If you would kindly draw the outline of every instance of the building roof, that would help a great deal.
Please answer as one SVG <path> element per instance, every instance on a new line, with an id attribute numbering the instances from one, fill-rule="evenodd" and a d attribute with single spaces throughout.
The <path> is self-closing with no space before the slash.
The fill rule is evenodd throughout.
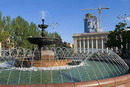
<path id="1" fill-rule="evenodd" d="M 110 33 L 108 32 L 96 32 L 92 33 L 85 33 L 75 34 L 74 33 L 73 38 L 78 37 L 86 36 L 90 36 L 103 35 L 108 35 Z"/>
<path id="2" fill-rule="evenodd" d="M 97 17 L 92 15 L 94 14 L 89 13 L 87 15 L 86 13 L 84 20 L 85 20 L 89 18 L 95 18 Z"/>

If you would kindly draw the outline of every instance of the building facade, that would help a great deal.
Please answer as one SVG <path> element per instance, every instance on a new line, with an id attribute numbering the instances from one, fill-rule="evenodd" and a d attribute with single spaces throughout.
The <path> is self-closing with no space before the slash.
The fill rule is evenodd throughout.
<path id="1" fill-rule="evenodd" d="M 74 34 L 73 36 L 74 48 L 77 49 L 81 49 L 83 50 L 96 48 L 94 49 L 106 49 L 107 35 L 108 37 L 109 32 L 102 32 L 102 29 L 99 29 L 98 22 L 98 21 L 97 17 L 92 15 L 92 14 L 89 13 L 85 15 L 84 22 L 84 33 L 78 34 Z"/>
<path id="2" fill-rule="evenodd" d="M 109 32 L 97 32 L 95 33 L 89 33 L 75 34 L 73 35 L 74 47 L 76 49 L 85 49 L 83 50 L 88 49 L 94 48 L 99 49 L 106 49 L 107 35 L 108 37 Z"/>

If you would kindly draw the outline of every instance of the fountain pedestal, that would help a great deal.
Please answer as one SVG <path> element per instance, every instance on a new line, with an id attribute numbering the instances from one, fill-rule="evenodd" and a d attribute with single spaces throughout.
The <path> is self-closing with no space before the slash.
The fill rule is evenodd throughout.
<path id="1" fill-rule="evenodd" d="M 70 59 L 61 59 L 63 60 L 59 59 L 56 59 L 55 53 L 52 51 L 48 50 L 46 51 L 41 51 L 41 59 L 39 60 L 34 60 L 33 67 L 49 67 L 62 66 L 69 65 L 67 64 L 73 61 Z"/>

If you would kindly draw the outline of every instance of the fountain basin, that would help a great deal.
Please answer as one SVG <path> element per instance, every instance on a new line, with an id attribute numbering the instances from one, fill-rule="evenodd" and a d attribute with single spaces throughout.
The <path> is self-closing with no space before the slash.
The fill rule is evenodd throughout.
<path id="1" fill-rule="evenodd" d="M 118 71 L 117 66 L 110 63 L 103 63 L 96 61 L 87 61 L 89 65 L 86 66 L 82 65 L 84 66 L 70 67 L 72 66 L 60 68 L 60 66 L 56 67 L 52 67 L 49 69 L 48 69 L 49 67 L 44 68 L 40 67 L 42 68 L 33 67 L 33 69 L 29 68 L 18 68 L 6 69 L 0 73 L 0 84 L 7 84 L 7 80 L 8 82 L 8 84 L 13 84 L 11 85 L 18 84 L 29 84 L 30 81 L 30 84 L 42 84 L 59 83 L 64 83 L 77 82 L 81 83 L 87 81 L 99 80 L 100 79 L 108 78 L 123 75 L 121 74 L 126 74 L 122 72 L 121 73 Z M 102 72 L 104 71 L 104 68 L 103 68 L 99 70 L 96 65 L 97 63 L 99 67 L 102 67 L 102 64 L 104 64 L 104 66 L 109 74 L 109 77 L 106 72 Z M 108 70 L 110 69 L 106 66 L 113 67 L 111 70 Z M 11 76 L 10 74 L 11 71 Z M 86 68 L 86 72 L 85 70 Z M 31 77 L 31 81 L 30 79 Z M 9 82 L 8 80 L 9 78 Z"/>
<path id="2" fill-rule="evenodd" d="M 86 87 L 101 87 L 110 86 L 121 85 L 127 83 L 128 79 L 125 74 L 128 74 L 129 67 L 127 65 L 118 55 L 108 50 L 90 50 L 83 52 L 85 50 L 80 50 L 82 51 L 80 52 L 73 50 L 67 49 L 59 50 L 55 49 L 55 59 L 59 61 L 60 60 L 63 58 L 65 60 L 70 59 L 73 61 L 80 61 L 82 62 L 78 65 L 66 65 L 63 67 L 60 66 L 42 67 L 20 68 L 15 67 L 11 68 L 1 68 L 0 79 L 0 84 L 6 85 L 4 84 L 10 84 L 10 86 L 14 85 L 15 86 L 25 86 L 29 87 L 33 85 L 34 86 L 42 86 L 44 87 L 49 86 L 51 87 L 64 85 L 63 87 Z M 62 63 L 60 62 L 55 62 L 57 61 L 53 62 L 60 65 Z M 40 84 L 42 85 L 37 85 Z"/>

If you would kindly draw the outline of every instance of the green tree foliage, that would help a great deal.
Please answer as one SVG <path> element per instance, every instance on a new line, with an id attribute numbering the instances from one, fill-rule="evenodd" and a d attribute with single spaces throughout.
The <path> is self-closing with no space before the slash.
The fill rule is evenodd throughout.
<path id="1" fill-rule="evenodd" d="M 10 17 L 9 16 L 3 17 L 2 18 L 2 13 L 0 11 L 0 42 L 4 42 L 2 43 L 6 42 L 6 40 L 9 36 L 9 31 L 7 31 L 7 27 L 9 26 Z"/>
<path id="2" fill-rule="evenodd" d="M 62 47 L 62 43 L 63 44 L 61 36 L 56 32 L 53 33 L 49 35 L 51 36 L 49 37 L 58 38 L 60 40 L 56 43 L 56 47 Z"/>
<path id="3" fill-rule="evenodd" d="M 15 42 L 17 47 L 30 48 L 33 46 L 33 45 L 28 42 L 27 38 L 30 37 L 34 37 L 39 35 L 39 30 L 37 26 L 35 25 L 37 24 L 31 23 L 29 24 L 28 22 L 19 16 L 17 17 L 16 18 L 12 20 L 12 29 L 11 34 L 12 38 L 11 38 L 13 42 Z"/>
<path id="4" fill-rule="evenodd" d="M 3 18 L 1 11 L 0 13 L 0 41 L 5 42 L 6 42 L 6 40 L 9 36 L 10 38 L 10 42 L 12 42 L 8 44 L 9 46 L 7 47 L 11 47 L 12 44 L 10 44 L 13 43 L 15 46 L 16 47 L 31 48 L 33 48 L 37 45 L 34 45 L 28 42 L 27 38 L 30 37 L 35 37 L 40 36 L 40 30 L 37 26 L 37 25 L 32 22 L 30 23 L 29 24 L 26 20 L 19 16 L 13 19 L 12 20 L 10 16 L 4 16 Z M 46 37 L 57 38 L 59 39 L 59 42 L 55 45 L 58 46 L 63 46 L 64 42 L 63 44 L 61 36 L 56 32 L 52 33 L 45 32 Z"/>
<path id="5" fill-rule="evenodd" d="M 34 46 L 35 45 L 30 44 L 27 40 L 28 37 L 33 36 L 31 37 L 36 36 L 40 35 L 39 34 L 39 30 L 37 26 L 35 26 L 37 25 L 33 23 L 29 23 L 21 17 L 19 16 L 13 19 L 12 20 L 10 16 L 2 16 L 2 14 L 0 11 L 0 41 L 4 43 L 8 42 L 6 40 L 9 36 L 10 40 L 11 43 L 10 44 L 9 42 L 7 45 L 13 45 L 11 44 L 12 43 L 16 45 L 15 46 L 15 47 L 19 47 L 30 48 Z M 10 47 L 12 46 L 7 46 Z"/>
<path id="6" fill-rule="evenodd" d="M 70 48 L 70 45 L 69 47 L 67 42 L 63 42 L 61 36 L 56 32 L 53 33 L 45 32 L 45 37 L 56 38 L 58 39 L 58 41 L 55 45 L 55 47 L 63 47 Z M 52 44 L 51 47 L 54 47 L 54 44 Z"/>
<path id="7" fill-rule="evenodd" d="M 112 48 L 115 50 L 116 48 L 117 47 L 121 55 L 122 54 L 127 54 L 129 52 L 130 44 L 130 31 L 126 30 L 128 28 L 126 23 L 121 23 L 121 22 L 117 24 L 114 31 L 110 31 L 110 34 L 108 36 L 107 47 Z"/>
<path id="8" fill-rule="evenodd" d="M 22 18 L 22 17 L 19 16 L 17 17 L 16 18 L 12 20 L 12 31 L 10 33 L 12 37 L 11 38 L 13 42 L 15 42 L 17 47 L 31 48 L 33 45 L 28 42 L 27 38 L 30 37 L 38 36 L 39 34 L 39 30 L 36 25 L 37 24 L 31 23 L 29 24 L 27 21 Z"/>

